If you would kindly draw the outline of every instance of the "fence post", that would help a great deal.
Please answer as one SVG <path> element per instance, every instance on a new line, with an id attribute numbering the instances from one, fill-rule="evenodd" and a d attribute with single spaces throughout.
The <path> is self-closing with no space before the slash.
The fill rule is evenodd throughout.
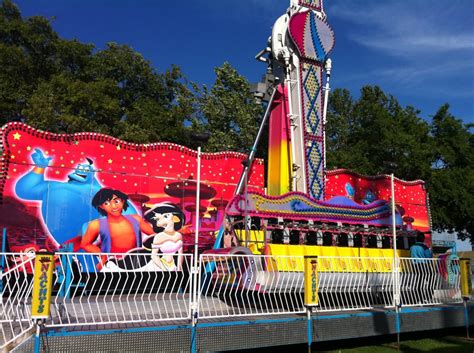
<path id="1" fill-rule="evenodd" d="M 468 339 L 470 338 L 469 329 L 469 314 L 467 305 L 467 301 L 471 298 L 472 285 L 471 278 L 471 264 L 470 259 L 460 259 L 459 264 L 460 262 L 461 286 L 461 294 L 463 299 L 466 334 Z"/>
<path id="2" fill-rule="evenodd" d="M 2 243 L 0 265 L 0 275 L 3 275 L 3 273 L 5 265 L 5 255 L 6 249 L 7 233 L 7 229 L 5 226 L 3 229 L 2 239 Z M 3 280 L 0 280 L 0 293 L 3 293 Z"/>
<path id="3" fill-rule="evenodd" d="M 393 172 L 390 176 L 391 188 L 391 196 L 390 200 L 391 206 L 392 237 L 393 257 L 393 270 L 392 268 L 393 276 L 393 303 L 395 307 L 396 319 L 396 324 L 395 322 L 397 337 L 397 346 L 400 350 L 400 319 L 399 315 L 400 303 L 400 297 L 399 264 L 399 258 L 397 252 L 397 244 L 396 221 L 396 210 L 395 199 L 394 176 Z"/>
<path id="4" fill-rule="evenodd" d="M 400 272 L 400 266 L 399 264 L 400 260 L 398 256 L 394 256 L 393 267 L 393 273 L 394 277 L 393 278 L 394 282 L 393 291 L 393 298 L 395 309 L 395 328 L 397 336 L 397 346 L 400 350 L 400 342 L 401 324 L 400 317 L 401 303 Z"/>
<path id="5" fill-rule="evenodd" d="M 60 266 L 58 270 L 58 282 L 61 283 L 61 289 L 59 293 L 58 292 L 58 297 L 69 298 L 72 278 L 71 264 L 70 259 L 71 259 L 69 255 L 64 255 L 64 253 L 61 257 Z M 73 248 L 73 243 L 68 243 L 61 249 L 67 253 L 72 252 Z"/>
<path id="6" fill-rule="evenodd" d="M 34 352 L 40 352 L 40 338 L 41 328 L 44 324 L 44 320 L 48 319 L 50 315 L 50 307 L 53 281 L 54 259 L 54 253 L 37 253 L 36 255 L 33 281 L 32 304 L 31 308 L 32 312 L 31 318 L 36 321 L 36 333 L 34 343 Z"/>
<path id="7" fill-rule="evenodd" d="M 318 305 L 318 267 L 317 269 L 318 262 L 316 256 L 304 256 L 304 303 L 307 309 L 307 332 L 308 348 L 308 352 L 311 353 L 311 347 L 313 339 L 312 320 L 311 314 L 312 308 Z"/>
<path id="8" fill-rule="evenodd" d="M 199 236 L 200 212 L 200 195 L 201 161 L 201 147 L 198 147 L 197 154 L 197 167 L 196 190 L 196 206 L 195 229 L 194 248 L 192 272 L 192 301 L 191 308 L 192 318 L 191 316 L 192 324 L 192 332 L 191 353 L 196 352 L 197 348 L 196 344 L 197 336 L 197 331 L 196 327 L 198 318 L 198 292 L 199 288 L 198 283 L 198 276 L 200 267 L 198 261 L 198 254 L 199 246 L 198 248 Z"/>

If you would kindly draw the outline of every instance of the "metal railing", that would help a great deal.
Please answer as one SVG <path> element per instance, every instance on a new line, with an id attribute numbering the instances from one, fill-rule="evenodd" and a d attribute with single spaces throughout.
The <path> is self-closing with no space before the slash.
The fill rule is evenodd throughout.
<path id="1" fill-rule="evenodd" d="M 260 255 L 200 255 L 200 291 L 198 299 L 199 317 L 204 318 L 214 317 L 241 316 L 268 314 L 304 313 L 305 309 L 303 301 L 303 281 L 302 271 L 294 271 L 303 268 L 303 257 L 297 257 L 281 256 L 277 257 Z"/>
<path id="2" fill-rule="evenodd" d="M 186 319 L 190 319 L 191 289 L 191 276 L 192 254 L 175 255 L 176 261 L 171 268 L 159 257 L 154 260 L 150 252 L 144 253 L 116 254 L 57 253 L 58 257 L 53 288 L 53 294 L 51 319 L 48 326 L 59 326 L 145 322 Z"/>
<path id="3" fill-rule="evenodd" d="M 51 311 L 51 316 L 45 324 L 52 327 L 185 320 L 191 320 L 192 308 L 196 308 L 199 318 L 209 318 L 304 313 L 304 258 L 300 256 L 232 255 L 203 254 L 199 257 L 199 269 L 193 272 L 193 254 L 174 255 L 171 260 L 148 253 L 100 254 L 60 252 L 55 254 Z M 459 260 L 398 258 L 395 264 L 393 258 L 319 257 L 317 259 L 317 288 L 319 303 L 315 310 L 321 312 L 370 309 L 377 307 L 392 308 L 399 297 L 401 306 L 412 306 L 461 303 Z M 35 253 L 1 254 L 5 263 L 1 277 L 2 299 L 0 317 L 2 332 L 0 347 L 4 347 L 34 326 L 31 317 L 31 298 Z M 198 283 L 195 304 L 192 289 L 193 275 L 196 271 Z"/>
<path id="4" fill-rule="evenodd" d="M 318 311 L 330 311 L 353 310 L 370 309 L 376 306 L 393 307 L 394 276 L 393 267 L 393 259 L 389 258 L 375 257 L 366 258 L 362 257 L 358 258 L 354 257 L 318 257 L 317 265 L 318 277 L 318 288 L 319 302 Z"/>
<path id="5" fill-rule="evenodd" d="M 404 306 L 415 306 L 454 303 L 462 303 L 460 287 L 460 268 L 459 260 L 431 259 L 422 259 L 400 258 L 400 286 L 401 304 Z"/>
<path id="6" fill-rule="evenodd" d="M 456 303 L 461 303 L 459 263 L 456 259 L 447 266 L 445 261 L 438 259 L 422 259 L 400 258 L 395 265 L 393 258 L 355 257 L 318 257 L 317 263 L 318 281 L 317 289 L 319 302 L 316 310 L 320 312 L 371 309 L 375 307 L 394 308 L 394 294 L 399 294 L 401 306 L 414 306 Z M 248 255 L 200 255 L 200 289 L 198 304 L 200 318 L 274 314 L 301 313 L 305 311 L 303 300 L 304 281 L 303 270 L 303 257 Z M 399 288 L 394 283 L 400 283 Z"/>
<path id="7" fill-rule="evenodd" d="M 33 327 L 33 322 L 31 319 L 31 294 L 33 286 L 32 271 L 34 268 L 35 252 L 27 253 L 4 253 L 0 254 L 2 264 L 1 281 L 1 294 L 0 315 L 1 331 L 0 348 L 4 348 L 9 344 L 17 339 Z"/>

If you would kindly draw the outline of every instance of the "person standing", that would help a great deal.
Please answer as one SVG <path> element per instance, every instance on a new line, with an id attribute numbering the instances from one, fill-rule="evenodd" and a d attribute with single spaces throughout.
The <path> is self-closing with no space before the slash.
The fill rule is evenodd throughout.
<path id="1" fill-rule="evenodd" d="M 417 259 L 421 259 L 432 258 L 432 253 L 430 249 L 425 243 L 425 236 L 423 232 L 419 231 L 418 230 L 416 237 L 416 242 L 411 246 L 410 251 L 411 257 Z"/>
<path id="2" fill-rule="evenodd" d="M 417 287 L 415 291 L 416 295 L 414 304 L 431 303 L 434 291 L 432 278 L 433 279 L 434 272 L 436 264 L 429 260 L 432 258 L 432 251 L 425 243 L 425 237 L 424 232 L 418 231 L 416 237 L 416 242 L 410 248 L 410 253 L 412 260 L 414 277 L 413 282 Z"/>

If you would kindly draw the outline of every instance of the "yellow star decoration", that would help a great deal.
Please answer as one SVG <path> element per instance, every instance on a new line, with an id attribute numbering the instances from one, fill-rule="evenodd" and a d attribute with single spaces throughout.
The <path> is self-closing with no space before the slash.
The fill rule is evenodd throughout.
<path id="1" fill-rule="evenodd" d="M 118 150 L 122 150 L 121 149 L 120 145 L 117 145 L 116 149 Z"/>
<path id="2" fill-rule="evenodd" d="M 21 136 L 22 135 L 17 132 L 14 134 L 13 135 L 14 140 L 20 140 Z"/>
<path id="3" fill-rule="evenodd" d="M 31 149 L 30 145 L 29 147 L 28 145 L 26 149 L 28 150 L 26 151 L 28 151 L 32 150 Z"/>
<path id="4" fill-rule="evenodd" d="M 113 160 L 111 159 L 109 159 L 108 162 L 110 164 L 112 164 Z"/>

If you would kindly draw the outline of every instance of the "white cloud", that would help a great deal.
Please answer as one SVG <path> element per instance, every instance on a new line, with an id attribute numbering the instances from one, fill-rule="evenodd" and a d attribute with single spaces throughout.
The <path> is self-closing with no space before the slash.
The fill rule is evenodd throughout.
<path id="1" fill-rule="evenodd" d="M 366 59 L 364 66 L 359 72 L 350 72 L 341 79 L 341 84 L 346 85 L 376 84 L 389 88 L 393 92 L 410 92 L 414 95 L 427 97 L 440 96 L 447 98 L 469 98 L 474 96 L 474 27 L 472 17 L 474 10 L 474 1 L 470 0 L 412 0 L 408 1 L 386 0 L 369 0 L 361 1 L 335 0 L 326 6 L 329 20 L 338 23 L 339 29 L 335 28 L 336 36 L 342 36 L 370 50 L 365 52 L 362 47 L 359 54 Z"/>
<path id="2" fill-rule="evenodd" d="M 473 2 L 469 0 L 456 2 L 447 6 L 446 1 L 400 1 L 396 2 L 384 0 L 375 2 L 366 2 L 362 7 L 360 2 L 348 1 L 340 1 L 334 4 L 331 9 L 331 17 L 337 18 L 348 23 L 348 27 L 352 30 L 346 35 L 354 41 L 367 47 L 381 50 L 390 55 L 399 56 L 406 56 L 427 53 L 438 53 L 463 50 L 470 51 L 474 49 L 474 27 L 472 23 Z"/>

